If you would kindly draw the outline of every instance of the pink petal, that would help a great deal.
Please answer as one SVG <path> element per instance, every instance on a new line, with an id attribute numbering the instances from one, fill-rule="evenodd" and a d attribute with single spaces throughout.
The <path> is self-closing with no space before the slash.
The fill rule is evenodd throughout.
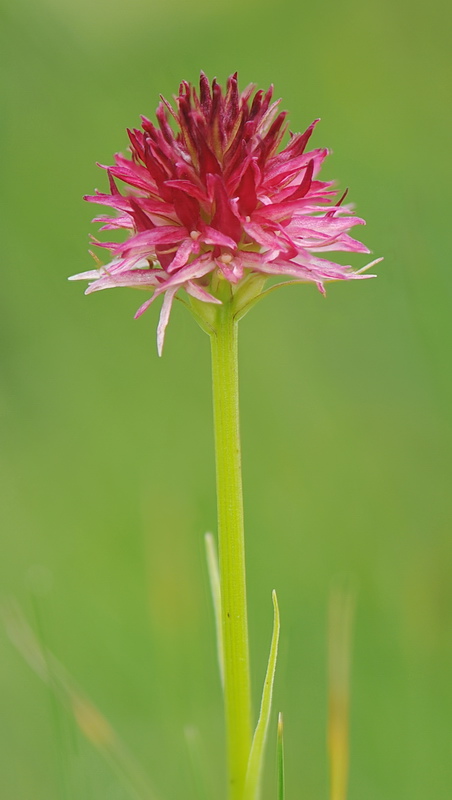
<path id="1" fill-rule="evenodd" d="M 317 149 L 299 156 L 289 161 L 271 168 L 266 175 L 266 185 L 272 185 L 277 181 L 279 182 L 291 175 L 297 174 L 306 168 L 310 161 L 314 160 L 317 172 L 320 165 L 328 154 L 328 150 L 324 149 Z"/>
<path id="2" fill-rule="evenodd" d="M 357 217 L 339 217 L 323 216 L 319 217 L 309 216 L 304 217 L 298 216 L 289 222 L 287 229 L 293 235 L 299 234 L 304 235 L 305 227 L 311 231 L 318 231 L 330 235 L 344 232 L 356 225 L 365 225 L 365 220 Z"/>
<path id="3" fill-rule="evenodd" d="M 169 280 L 165 281 L 165 287 L 169 287 L 175 285 L 179 286 L 187 281 L 202 277 L 214 269 L 215 263 L 209 254 L 207 254 L 196 259 L 186 266 L 177 271 Z"/>
<path id="4" fill-rule="evenodd" d="M 202 232 L 201 239 L 204 243 L 209 244 L 217 245 L 227 247 L 235 250 L 237 245 L 234 239 L 209 226 L 210 225 L 204 225 Z"/>
<path id="5" fill-rule="evenodd" d="M 349 236 L 348 234 L 342 234 L 336 237 L 332 237 L 331 240 L 325 239 L 326 240 L 312 239 L 309 243 L 306 239 L 303 246 L 311 252 L 324 252 L 328 251 L 370 253 L 370 251 L 365 245 Z"/>
<path id="6" fill-rule="evenodd" d="M 266 230 L 262 227 L 252 222 L 245 222 L 243 226 L 245 230 L 253 240 L 254 240 L 263 247 L 274 249 L 281 252 L 286 252 L 290 246 L 285 236 L 278 236 L 275 232 Z"/>
<path id="7" fill-rule="evenodd" d="M 161 275 L 157 271 L 149 270 L 133 270 L 124 272 L 114 275 L 105 274 L 93 283 L 89 285 L 84 294 L 90 294 L 94 292 L 109 288 L 124 287 L 141 289 L 152 288 L 160 285 L 162 280 Z"/>
<path id="8" fill-rule="evenodd" d="M 124 243 L 118 248 L 122 253 L 135 252 L 145 252 L 148 247 L 153 245 L 174 244 L 181 241 L 188 236 L 187 230 L 180 226 L 167 226 L 163 225 L 137 234 Z"/>
<path id="9" fill-rule="evenodd" d="M 99 278 L 101 274 L 100 270 L 94 269 L 96 270 L 91 270 L 69 276 L 68 279 L 69 281 L 84 280 L 95 280 Z"/>
<path id="10" fill-rule="evenodd" d="M 128 215 L 124 215 L 115 217 L 111 217 L 107 215 L 100 215 L 91 220 L 94 222 L 104 222 L 105 224 L 101 226 L 100 230 L 111 230 L 121 228 L 130 229 L 134 229 L 134 224 L 132 218 Z"/>
<path id="11" fill-rule="evenodd" d="M 165 293 L 157 329 L 157 345 L 158 355 L 161 356 L 163 349 L 165 333 L 169 318 L 174 297 L 179 287 L 175 287 L 170 289 Z"/>
<path id="12" fill-rule="evenodd" d="M 199 245 L 197 241 L 191 238 L 183 240 L 170 264 L 166 268 L 169 273 L 172 273 L 184 266 L 193 252 L 199 252 Z"/>
<path id="13" fill-rule="evenodd" d="M 233 259 L 229 262 L 224 262 L 221 258 L 215 259 L 218 268 L 227 280 L 236 285 L 243 277 L 244 269 L 242 259 Z"/>
<path id="14" fill-rule="evenodd" d="M 212 295 L 199 285 L 189 280 L 184 286 L 186 292 L 194 297 L 199 300 L 206 302 L 217 304 L 222 304 L 222 301 Z"/>
<path id="15" fill-rule="evenodd" d="M 147 310 L 158 295 L 158 294 L 154 292 L 153 296 L 139 307 L 134 316 L 134 319 L 137 319 Z"/>

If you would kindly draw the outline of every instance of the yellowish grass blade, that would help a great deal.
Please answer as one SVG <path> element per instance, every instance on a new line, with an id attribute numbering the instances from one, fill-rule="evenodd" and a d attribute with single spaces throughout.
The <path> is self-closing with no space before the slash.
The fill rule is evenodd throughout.
<path id="1" fill-rule="evenodd" d="M 351 644 L 351 637 L 354 606 L 354 598 L 351 592 L 336 590 L 331 595 L 329 614 L 329 655 L 328 674 L 329 682 L 328 727 L 327 737 L 330 772 L 330 800 L 346 800 L 348 785 L 349 763 L 349 723 Z"/>

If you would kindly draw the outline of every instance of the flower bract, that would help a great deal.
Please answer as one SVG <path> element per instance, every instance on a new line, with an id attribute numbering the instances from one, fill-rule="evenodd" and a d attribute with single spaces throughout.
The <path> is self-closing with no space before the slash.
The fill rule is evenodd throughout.
<path id="1" fill-rule="evenodd" d="M 236 73 L 229 78 L 225 90 L 201 73 L 199 91 L 184 81 L 173 104 L 162 98 L 156 112 L 157 125 L 143 116 L 141 128 L 129 130 L 130 155 L 116 154 L 114 166 L 106 167 L 110 190 L 84 199 L 114 209 L 114 215 L 100 215 L 93 220 L 102 223 L 102 230 L 124 229 L 129 235 L 123 243 L 94 241 L 95 245 L 111 252 L 109 263 L 71 277 L 90 280 L 86 293 L 114 287 L 129 287 L 151 291 L 151 295 L 140 307 L 135 316 L 140 316 L 159 295 L 164 295 L 157 335 L 158 350 L 160 354 L 172 304 L 177 293 L 183 289 L 197 308 L 221 304 L 226 284 L 232 296 L 256 275 L 263 279 L 257 282 L 260 292 L 267 277 L 280 276 L 295 282 L 313 282 L 323 292 L 326 281 L 372 277 L 324 257 L 331 251 L 369 253 L 368 247 L 349 235 L 350 228 L 364 223 L 338 195 L 331 181 L 320 181 L 317 175 L 329 151 L 322 148 L 306 149 L 318 119 L 304 133 L 290 134 L 286 145 L 281 146 L 287 130 L 286 112 L 279 110 L 280 100 L 273 101 L 273 86 L 265 92 L 252 85 L 239 92 Z M 118 180 L 127 190 L 118 188 Z"/>

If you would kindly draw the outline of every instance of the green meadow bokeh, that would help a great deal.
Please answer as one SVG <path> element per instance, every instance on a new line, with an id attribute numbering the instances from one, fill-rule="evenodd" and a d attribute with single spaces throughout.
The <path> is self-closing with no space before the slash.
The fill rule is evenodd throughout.
<path id="1" fill-rule="evenodd" d="M 187 738 L 199 742 L 211 798 L 224 797 L 223 732 L 212 615 L 203 550 L 203 532 L 215 529 L 214 465 L 208 340 L 180 306 L 174 309 L 162 360 L 155 351 L 156 307 L 135 323 L 132 316 L 141 298 L 127 290 L 84 297 L 81 284 L 67 284 L 66 276 L 89 268 L 88 239 L 94 207 L 83 203 L 81 195 L 106 186 L 106 175 L 96 167 L 127 147 L 125 128 L 154 113 L 160 92 L 171 97 L 182 78 L 196 82 L 200 69 L 222 81 L 238 68 L 241 83 L 273 84 L 297 132 L 321 116 L 313 144 L 333 149 L 322 175 L 336 179 L 369 222 L 361 237 L 383 261 L 377 280 L 330 285 L 325 299 L 311 286 L 292 287 L 268 297 L 241 324 L 241 397 L 253 681 L 257 706 L 271 634 L 271 589 L 277 588 L 283 625 L 275 704 L 285 714 L 287 798 L 326 798 L 326 642 L 328 597 L 333 584 L 346 580 L 358 597 L 353 648 L 350 800 L 447 800 L 452 786 L 451 751 L 451 402 L 450 125 L 450 6 L 438 0 L 426 4 L 384 0 L 309 3 L 232 0 L 228 3 L 59 0 L 2 0 L 3 201 L 1 351 L 1 603 L 16 599 L 40 638 L 104 714 L 164 800 L 199 798 Z M 106 764 L 0 629 L 0 797 L 5 800 L 125 800 L 133 796 L 112 765 Z M 275 720 L 270 739 L 264 798 L 274 798 Z"/>

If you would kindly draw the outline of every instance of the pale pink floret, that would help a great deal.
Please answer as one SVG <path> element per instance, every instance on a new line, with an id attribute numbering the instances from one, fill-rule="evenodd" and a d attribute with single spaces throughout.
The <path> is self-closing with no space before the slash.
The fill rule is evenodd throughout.
<path id="1" fill-rule="evenodd" d="M 203 303 L 220 303 L 212 286 L 213 277 L 220 276 L 236 287 L 250 272 L 288 277 L 293 281 L 312 282 L 323 292 L 326 281 L 372 277 L 317 256 L 323 251 L 369 253 L 368 248 L 347 233 L 355 225 L 364 224 L 341 199 L 335 203 L 333 184 L 316 179 L 328 151 L 324 149 L 305 150 L 318 119 L 302 134 L 291 135 L 286 148 L 277 151 L 285 132 L 285 112 L 279 112 L 279 101 L 272 102 L 272 87 L 265 93 L 251 85 L 239 94 L 236 74 L 228 79 L 225 94 L 215 80 L 211 83 L 201 74 L 199 95 L 187 81 L 181 84 L 174 109 L 163 97 L 156 111 L 158 126 L 142 117 L 142 128 L 129 131 L 131 159 L 117 153 L 114 166 L 106 168 L 110 183 L 110 194 L 97 193 L 84 199 L 113 208 L 117 215 L 96 217 L 104 230 L 123 228 L 132 233 L 124 243 L 94 241 L 97 246 L 109 249 L 114 257 L 104 266 L 71 277 L 90 280 L 86 293 L 119 286 L 150 290 L 153 295 L 136 311 L 139 317 L 160 294 L 164 295 L 157 336 L 160 355 L 173 300 L 180 288 Z M 123 196 L 117 187 L 116 178 L 133 189 Z"/>

